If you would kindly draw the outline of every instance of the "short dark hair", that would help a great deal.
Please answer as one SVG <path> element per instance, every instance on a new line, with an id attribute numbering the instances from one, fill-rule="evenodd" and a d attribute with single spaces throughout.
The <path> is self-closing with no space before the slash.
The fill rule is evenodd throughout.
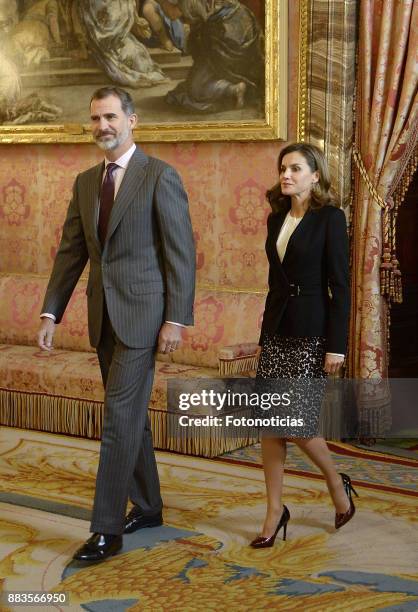
<path id="1" fill-rule="evenodd" d="M 110 96 L 118 97 L 121 103 L 121 107 L 125 114 L 129 116 L 135 113 L 134 103 L 130 94 L 126 91 L 118 87 L 108 86 L 97 89 L 94 93 L 91 98 L 90 102 L 90 106 L 93 100 L 98 100 L 106 98 Z"/>

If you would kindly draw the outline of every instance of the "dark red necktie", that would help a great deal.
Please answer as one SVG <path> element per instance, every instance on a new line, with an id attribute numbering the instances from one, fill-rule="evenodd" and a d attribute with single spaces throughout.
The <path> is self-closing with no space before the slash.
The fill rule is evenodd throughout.
<path id="1" fill-rule="evenodd" d="M 109 163 L 106 168 L 106 173 L 102 183 L 100 194 L 100 204 L 98 226 L 98 234 L 102 247 L 103 247 L 106 237 L 108 226 L 110 216 L 114 200 L 115 185 L 114 174 L 115 170 L 120 166 L 114 163 Z"/>

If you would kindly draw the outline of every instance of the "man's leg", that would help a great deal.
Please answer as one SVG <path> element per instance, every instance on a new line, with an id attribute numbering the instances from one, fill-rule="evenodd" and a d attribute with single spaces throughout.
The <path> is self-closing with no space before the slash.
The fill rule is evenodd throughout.
<path id="1" fill-rule="evenodd" d="M 99 465 L 96 482 L 96 489 L 91 526 L 91 532 L 114 534 L 122 534 L 124 527 L 126 506 L 138 458 L 144 457 L 141 451 L 147 419 L 147 410 L 153 382 L 155 354 L 155 348 L 130 349 L 114 337 L 115 344 L 106 383 L 104 422 Z M 155 472 L 147 473 L 144 468 L 142 475 L 151 500 L 159 497 L 159 488 L 158 473 L 155 481 Z M 144 467 L 149 464 L 146 459 Z"/>
<path id="2" fill-rule="evenodd" d="M 144 432 L 143 439 L 136 463 L 130 490 L 129 497 L 133 504 L 139 508 L 144 516 L 154 516 L 161 512 L 162 506 L 162 501 L 160 493 L 159 478 L 153 445 L 152 434 L 149 419 L 147 416 Z M 107 380 L 117 339 L 111 324 L 106 307 L 104 311 L 101 340 L 97 349 L 101 370 L 104 388 L 106 389 Z M 154 484 L 150 487 L 149 483 L 156 483 Z"/>
<path id="3" fill-rule="evenodd" d="M 159 480 L 153 445 L 152 433 L 149 420 L 147 416 L 144 432 L 143 439 L 135 466 L 134 476 L 131 485 L 129 496 L 134 505 L 138 506 L 144 516 L 158 514 L 162 509 L 162 501 L 160 493 Z"/>

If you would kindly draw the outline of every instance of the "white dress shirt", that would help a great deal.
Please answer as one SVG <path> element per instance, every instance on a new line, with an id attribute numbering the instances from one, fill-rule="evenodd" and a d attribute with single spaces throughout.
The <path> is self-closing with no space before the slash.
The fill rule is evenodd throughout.
<path id="1" fill-rule="evenodd" d="M 114 181 L 114 198 L 116 198 L 118 192 L 126 171 L 127 167 L 132 156 L 135 152 L 136 146 L 134 143 L 122 156 L 113 162 L 119 167 L 115 169 L 113 173 Z M 50 318 L 55 321 L 56 319 L 55 315 L 48 313 L 41 313 L 40 317 Z M 105 165 L 102 178 L 102 182 L 103 182 L 108 164 L 112 162 L 105 157 Z M 170 321 L 166 321 L 166 323 L 171 323 L 178 326 L 183 327 L 187 327 L 182 324 Z M 96 224 L 98 224 L 100 202 L 97 211 Z"/>
<path id="2" fill-rule="evenodd" d="M 277 250 L 281 263 L 283 261 L 289 240 L 292 234 L 302 219 L 304 217 L 295 217 L 291 216 L 290 211 L 287 214 L 280 231 L 279 234 L 276 245 Z M 340 357 L 345 357 L 344 354 L 331 353 L 327 353 L 327 355 L 339 356 Z"/>

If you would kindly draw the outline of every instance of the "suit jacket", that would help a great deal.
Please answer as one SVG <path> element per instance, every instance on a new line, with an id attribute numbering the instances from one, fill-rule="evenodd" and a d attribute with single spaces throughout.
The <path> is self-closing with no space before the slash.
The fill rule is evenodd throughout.
<path id="1" fill-rule="evenodd" d="M 281 227 L 287 214 L 287 210 L 279 213 L 271 213 L 268 219 L 268 233 L 266 243 L 266 250 L 269 262 L 269 292 L 267 296 L 260 341 L 262 345 L 265 333 L 285 336 L 302 337 L 322 336 L 326 338 L 326 351 L 345 354 L 347 341 L 350 301 L 348 250 L 348 240 L 345 216 L 341 210 L 333 206 L 325 206 L 318 210 L 308 210 L 290 237 L 283 261 L 278 256 L 276 244 Z"/>
<path id="2" fill-rule="evenodd" d="M 73 192 L 42 310 L 55 315 L 59 323 L 76 284 L 88 260 L 90 264 L 87 288 L 88 304 L 88 325 L 91 345 L 97 346 L 100 340 L 103 311 L 105 300 L 111 322 L 116 334 L 123 343 L 132 348 L 154 346 L 162 324 L 166 320 L 188 325 L 193 323 L 193 309 L 195 274 L 195 251 L 187 197 L 177 172 L 165 162 L 148 156 L 137 148 L 130 160 L 112 208 L 106 240 L 102 250 L 97 231 L 99 193 L 104 169 L 104 162 L 78 175 L 74 183 Z"/>

